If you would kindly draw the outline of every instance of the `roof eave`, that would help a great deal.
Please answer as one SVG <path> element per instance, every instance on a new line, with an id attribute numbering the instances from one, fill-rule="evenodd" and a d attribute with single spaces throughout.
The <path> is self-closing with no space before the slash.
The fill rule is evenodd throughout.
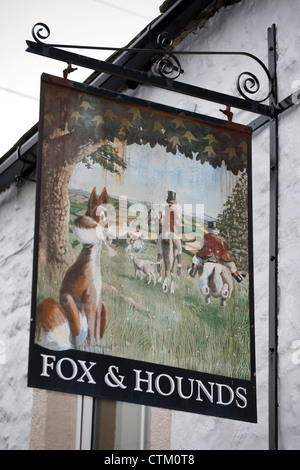
<path id="1" fill-rule="evenodd" d="M 165 11 L 155 19 L 135 38 L 129 43 L 128 47 L 141 49 L 146 48 L 159 50 L 160 46 L 157 43 L 157 38 L 160 33 L 165 32 L 169 33 L 172 38 L 176 37 L 186 25 L 193 21 L 197 15 L 202 13 L 206 8 L 215 4 L 217 0 L 190 0 L 188 4 L 183 0 L 177 0 Z M 25 134 L 18 141 L 0 160 L 0 192 L 2 191 L 13 182 L 20 180 L 20 175 L 25 176 L 30 174 L 35 168 L 37 152 L 38 132 L 38 123 Z M 127 51 L 125 52 L 116 52 L 105 61 L 139 70 L 144 70 L 150 67 L 150 56 L 141 52 Z M 127 85 L 126 81 L 119 77 L 108 76 L 107 74 L 93 72 L 84 82 L 98 87 L 102 87 L 112 90 L 119 90 L 122 86 Z M 168 6 L 166 1 L 163 5 Z"/>

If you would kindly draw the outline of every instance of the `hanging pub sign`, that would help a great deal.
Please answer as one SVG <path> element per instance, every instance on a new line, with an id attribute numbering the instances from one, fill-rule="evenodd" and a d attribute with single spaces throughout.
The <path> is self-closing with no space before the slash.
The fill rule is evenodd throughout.
<path id="1" fill-rule="evenodd" d="M 251 132 L 248 127 L 152 103 L 43 74 L 41 92 L 35 246 L 28 384 L 32 387 L 161 407 L 256 423 L 256 412 L 251 205 Z"/>

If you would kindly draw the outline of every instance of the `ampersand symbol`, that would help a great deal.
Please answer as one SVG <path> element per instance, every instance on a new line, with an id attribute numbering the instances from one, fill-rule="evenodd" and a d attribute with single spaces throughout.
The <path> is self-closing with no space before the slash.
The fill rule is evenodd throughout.
<path id="1" fill-rule="evenodd" d="M 123 384 L 124 376 L 116 376 L 114 370 L 115 370 L 117 374 L 119 374 L 119 370 L 117 366 L 113 366 L 113 365 L 109 367 L 108 372 L 105 376 L 104 379 L 105 383 L 109 386 L 114 388 L 119 387 L 123 389 L 125 389 L 128 387 Z M 113 382 L 110 380 L 111 378 L 113 381 Z"/>

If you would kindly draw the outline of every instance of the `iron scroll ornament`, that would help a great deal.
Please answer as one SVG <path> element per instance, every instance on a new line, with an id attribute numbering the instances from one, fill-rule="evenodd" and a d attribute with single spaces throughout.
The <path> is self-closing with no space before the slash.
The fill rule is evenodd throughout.
<path id="1" fill-rule="evenodd" d="M 146 53 L 156 56 L 160 55 L 155 64 L 155 70 L 160 76 L 174 80 L 180 76 L 184 71 L 177 56 L 182 55 L 228 55 L 245 56 L 257 62 L 263 70 L 268 78 L 269 88 L 268 94 L 262 99 L 252 99 L 247 95 L 255 95 L 260 89 L 260 81 L 256 75 L 247 71 L 241 73 L 238 77 L 236 83 L 237 89 L 240 95 L 246 100 L 258 103 L 262 103 L 268 99 L 273 94 L 273 79 L 266 65 L 257 57 L 251 53 L 235 51 L 178 51 L 170 50 L 173 44 L 171 36 L 167 33 L 161 33 L 156 40 L 161 49 L 150 49 L 132 48 L 128 47 L 120 48 L 97 46 L 88 46 L 64 44 L 45 43 L 44 41 L 50 36 L 50 28 L 44 23 L 40 22 L 35 24 L 32 29 L 32 37 L 36 42 L 46 47 L 50 47 L 70 49 L 78 49 L 101 50 L 120 52 L 127 52 Z"/>

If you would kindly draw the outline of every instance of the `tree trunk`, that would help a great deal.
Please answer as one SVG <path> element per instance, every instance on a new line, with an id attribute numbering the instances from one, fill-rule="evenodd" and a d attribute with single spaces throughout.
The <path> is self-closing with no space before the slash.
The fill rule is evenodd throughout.
<path id="1" fill-rule="evenodd" d="M 77 163 L 101 146 L 101 142 L 94 143 L 93 141 L 89 141 L 84 144 L 79 146 L 73 133 L 62 134 L 44 142 L 43 150 L 41 182 L 39 239 L 39 267 L 43 269 L 47 266 L 47 272 L 51 278 L 57 279 L 57 276 L 62 276 L 68 268 L 75 260 L 75 255 L 69 240 L 70 204 L 68 190 L 69 182 L 73 171 Z"/>

